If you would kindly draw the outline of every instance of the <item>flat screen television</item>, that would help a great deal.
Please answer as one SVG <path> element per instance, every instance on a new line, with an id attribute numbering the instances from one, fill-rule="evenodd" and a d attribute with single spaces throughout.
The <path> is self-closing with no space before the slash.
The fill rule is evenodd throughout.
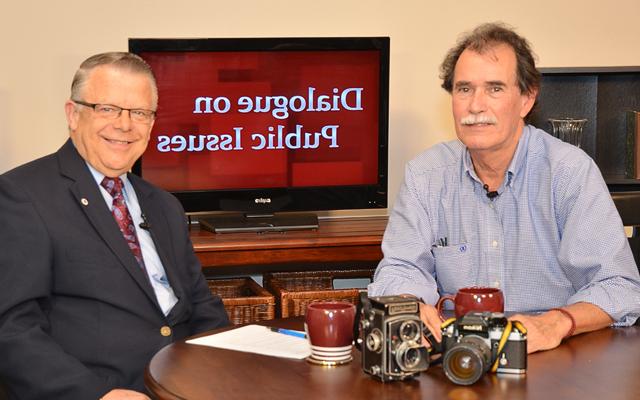
<path id="1" fill-rule="evenodd" d="M 129 39 L 129 50 L 146 60 L 156 75 L 159 94 L 159 105 L 148 148 L 134 166 L 133 172 L 175 195 L 188 213 L 195 214 L 204 227 L 216 231 L 255 230 L 273 230 L 317 227 L 317 218 L 313 212 L 323 210 L 387 208 L 389 61 L 389 37 L 342 37 L 335 38 L 148 39 Z"/>

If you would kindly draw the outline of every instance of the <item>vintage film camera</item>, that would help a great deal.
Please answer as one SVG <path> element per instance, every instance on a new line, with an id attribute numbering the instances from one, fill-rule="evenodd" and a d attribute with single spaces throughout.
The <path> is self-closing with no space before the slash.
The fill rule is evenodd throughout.
<path id="1" fill-rule="evenodd" d="M 471 385 L 481 378 L 483 374 L 489 371 L 501 373 L 522 374 L 526 373 L 527 359 L 527 353 L 526 330 L 522 324 L 516 321 L 510 322 L 502 313 L 480 312 L 473 312 L 456 319 L 451 319 L 442 324 L 442 341 L 441 345 L 443 369 L 446 375 L 452 382 L 462 385 Z"/>
<path id="2" fill-rule="evenodd" d="M 362 351 L 362 367 L 363 371 L 383 381 L 402 380 L 414 377 L 429 367 L 429 352 L 422 344 L 421 339 L 423 324 L 419 316 L 419 307 L 417 299 L 397 296 L 384 296 L 368 298 L 366 293 L 362 291 L 354 328 L 357 347 Z"/>

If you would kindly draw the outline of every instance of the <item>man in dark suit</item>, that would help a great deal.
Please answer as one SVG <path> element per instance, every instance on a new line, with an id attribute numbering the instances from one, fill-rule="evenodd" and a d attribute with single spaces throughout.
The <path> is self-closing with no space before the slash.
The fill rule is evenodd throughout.
<path id="1" fill-rule="evenodd" d="M 70 99 L 64 104 L 71 138 L 55 153 L 17 168 L 0 176 L 0 352 L 0 382 L 4 380 L 10 399 L 146 399 L 143 378 L 144 368 L 155 352 L 172 342 L 203 331 L 227 325 L 228 319 L 220 300 L 210 294 L 191 244 L 183 210 L 176 198 L 127 172 L 147 147 L 157 108 L 157 88 L 151 69 L 141 58 L 128 53 L 105 53 L 86 59 L 74 77 Z"/>

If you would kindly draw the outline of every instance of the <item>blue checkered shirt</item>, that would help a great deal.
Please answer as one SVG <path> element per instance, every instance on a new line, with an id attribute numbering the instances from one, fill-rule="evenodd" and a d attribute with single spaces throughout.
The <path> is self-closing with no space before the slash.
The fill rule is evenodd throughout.
<path id="1" fill-rule="evenodd" d="M 618 325 L 631 325 L 640 315 L 640 278 L 619 216 L 598 167 L 583 151 L 529 125 L 525 128 L 497 196 L 492 200 L 488 198 L 481 182 L 475 173 L 466 147 L 457 140 L 437 145 L 425 151 L 406 166 L 405 178 L 392 211 L 382 244 L 384 256 L 369 287 L 370 295 L 413 294 L 433 305 L 441 294 L 454 294 L 459 288 L 473 285 L 500 287 L 505 295 L 505 310 L 515 312 L 537 312 L 578 302 L 594 303 L 610 315 Z"/>

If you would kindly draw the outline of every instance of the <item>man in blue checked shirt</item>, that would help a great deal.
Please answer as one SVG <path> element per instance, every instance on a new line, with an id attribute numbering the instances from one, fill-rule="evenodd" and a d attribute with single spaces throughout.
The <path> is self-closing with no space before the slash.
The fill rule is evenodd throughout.
<path id="1" fill-rule="evenodd" d="M 527 41 L 501 24 L 486 24 L 478 27 L 450 50 L 441 67 L 442 87 L 451 93 L 457 140 L 436 145 L 409 162 L 382 244 L 384 256 L 369 287 L 370 295 L 412 294 L 422 299 L 421 316 L 438 341 L 440 320 L 434 306 L 440 295 L 453 294 L 460 288 L 470 286 L 500 287 L 505 294 L 505 311 L 518 313 L 511 318 L 521 320 L 528 330 L 528 353 L 555 348 L 565 337 L 613 325 L 624 326 L 633 324 L 640 315 L 640 278 L 619 217 L 600 172 L 592 159 L 577 147 L 562 142 L 543 131 L 525 123 L 524 119 L 533 107 L 540 84 L 540 77 Z"/>

